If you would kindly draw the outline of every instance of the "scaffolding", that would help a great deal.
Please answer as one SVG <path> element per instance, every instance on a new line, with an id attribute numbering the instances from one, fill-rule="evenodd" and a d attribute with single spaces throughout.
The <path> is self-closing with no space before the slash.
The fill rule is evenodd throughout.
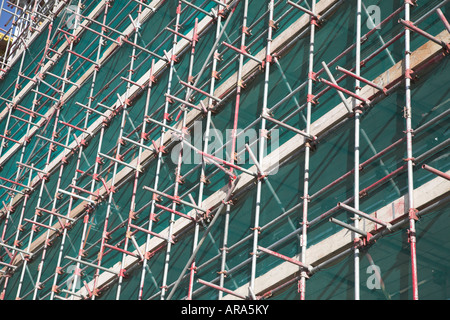
<path id="1" fill-rule="evenodd" d="M 371 288 L 363 288 L 365 266 L 393 268 L 382 245 L 397 237 L 402 247 L 394 251 L 399 254 L 408 246 L 407 278 L 377 271 L 375 280 L 383 297 L 419 299 L 419 286 L 425 287 L 425 298 L 433 297 L 434 288 L 421 275 L 421 256 L 436 246 L 448 247 L 448 234 L 421 247 L 419 239 L 428 237 L 422 219 L 445 217 L 450 194 L 448 57 L 450 53 L 449 0 L 421 2 L 398 0 L 388 4 L 378 0 L 235 0 L 71 1 L 12 1 L 1 2 L 0 15 L 10 17 L 2 37 L 10 36 L 0 66 L 0 189 L 0 214 L 0 299 L 65 300 L 127 299 L 154 300 L 239 299 L 243 300 L 339 298 L 363 299 L 380 298 Z M 340 295 L 326 290 L 335 290 L 324 275 L 344 263 L 348 268 L 348 288 Z M 446 280 L 450 257 L 445 250 L 439 254 L 439 270 Z M 387 287 L 401 281 L 409 284 L 394 294 Z"/>

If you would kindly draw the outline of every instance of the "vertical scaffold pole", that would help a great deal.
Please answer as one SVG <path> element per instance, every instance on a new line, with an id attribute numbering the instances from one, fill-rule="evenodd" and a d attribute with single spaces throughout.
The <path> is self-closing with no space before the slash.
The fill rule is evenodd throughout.
<path id="1" fill-rule="evenodd" d="M 408 233 L 410 245 L 411 257 L 411 273 L 412 277 L 413 299 L 417 300 L 419 299 L 418 290 L 417 265 L 416 254 L 416 231 L 415 222 L 417 219 L 414 203 L 413 167 L 414 163 L 412 147 L 413 143 L 412 114 L 411 91 L 411 50 L 410 45 L 411 31 L 407 28 L 405 28 L 405 98 L 406 104 L 404 114 L 406 125 L 406 133 L 407 155 L 407 171 L 408 177 L 407 181 L 408 185 L 408 196 L 409 222 L 409 228 Z M 405 20 L 410 22 L 411 1 L 409 0 L 405 0 Z"/>
<path id="2" fill-rule="evenodd" d="M 310 170 L 310 166 L 311 142 L 307 142 L 305 145 L 305 152 L 304 189 L 302 198 L 303 202 L 302 233 L 301 238 L 301 259 L 302 263 L 307 264 L 307 259 L 306 255 L 307 247 L 308 209 L 310 199 L 309 192 Z M 313 73 L 314 61 L 315 39 L 316 24 L 318 20 L 314 16 L 310 16 L 310 38 L 309 61 L 308 90 L 308 97 L 312 97 L 313 93 Z M 299 284 L 300 300 L 306 300 L 306 284 L 307 274 L 306 270 L 302 270 Z M 311 132 L 311 124 L 312 102 L 309 98 L 307 104 L 306 129 L 305 131 L 309 136 Z M 315 14 L 316 0 L 312 0 L 311 12 Z"/>
<path id="3" fill-rule="evenodd" d="M 203 152 L 208 154 L 209 150 L 210 133 L 211 127 L 212 113 L 210 109 L 211 108 L 207 108 L 206 120 L 204 136 Z M 198 205 L 202 206 L 201 205 L 203 201 L 204 188 L 206 183 L 206 164 L 203 157 L 201 169 L 199 186 Z M 212 60 L 212 70 L 210 82 L 210 95 L 213 96 L 214 95 L 216 79 L 214 76 L 217 70 L 218 61 L 217 57 Z M 191 266 L 189 278 L 189 284 L 187 299 L 192 300 L 193 287 L 195 272 L 196 263 L 195 258 Z M 196 221 L 194 232 L 194 242 L 193 249 L 195 252 L 198 242 L 200 225 Z M 215 38 L 216 42 L 220 35 L 222 17 L 218 14 L 217 21 Z M 213 101 L 210 97 L 208 100 L 208 105 L 212 105 Z M 217 47 L 214 52 L 216 57 L 218 56 L 218 52 Z"/>
<path id="4" fill-rule="evenodd" d="M 232 134 L 232 144 L 230 158 L 231 156 L 230 162 L 234 164 L 237 159 L 236 145 L 238 120 L 241 96 L 243 85 L 242 73 L 244 62 L 244 54 L 239 54 L 239 64 L 237 77 L 236 96 L 235 109 L 234 122 Z M 224 287 L 226 274 L 226 264 L 227 254 L 229 218 L 230 218 L 231 205 L 227 203 L 224 222 L 224 230 L 221 265 L 220 276 L 219 282 L 221 287 Z M 246 41 L 248 13 L 248 0 L 245 0 L 244 4 L 243 21 L 241 33 L 241 48 L 245 48 Z M 218 295 L 220 300 L 223 296 L 224 292 L 219 290 Z M 230 179 L 229 185 L 231 188 L 232 182 Z M 230 168 L 230 172 L 233 173 L 233 168 Z"/>
<path id="5" fill-rule="evenodd" d="M 154 69 L 155 61 L 156 60 L 152 59 L 152 63 L 150 71 L 150 77 L 146 96 L 145 113 L 143 114 L 147 115 L 149 111 L 150 102 L 153 85 Z M 144 287 L 145 275 L 147 271 L 148 264 L 147 259 L 143 259 L 141 274 L 141 279 L 138 292 L 138 300 L 142 300 L 143 291 Z M 144 136 L 146 131 L 146 121 L 144 121 L 142 131 L 140 142 L 143 145 L 145 142 Z M 152 208 L 150 212 L 149 221 L 149 230 L 153 229 L 152 228 L 152 218 L 154 207 L 154 200 L 152 200 Z M 144 252 L 147 253 L 149 245 L 150 237 L 148 233 Z M 157 172 L 155 180 L 155 189 L 158 182 L 159 173 Z M 159 164 L 159 158 L 158 161 Z"/>
<path id="6" fill-rule="evenodd" d="M 354 141 L 355 145 L 354 150 L 354 208 L 358 211 L 360 205 L 359 201 L 360 195 L 360 122 L 362 111 L 355 103 L 359 103 L 354 99 L 355 132 Z M 360 76 L 361 56 L 361 26 L 362 4 L 361 0 L 357 0 L 356 25 L 356 61 L 355 72 L 357 76 Z M 358 247 L 355 246 L 354 251 L 354 300 L 360 300 L 360 255 Z M 360 93 L 360 81 L 356 78 L 355 85 L 355 91 L 358 96 Z M 355 228 L 359 228 L 359 216 L 355 215 L 354 224 Z M 357 234 L 353 233 L 352 236 L 355 238 Z"/>
<path id="7" fill-rule="evenodd" d="M 131 86 L 132 77 L 134 72 L 134 65 L 136 58 L 136 46 L 138 38 L 139 32 L 139 25 L 133 24 L 135 29 L 134 32 L 134 45 L 132 50 L 129 74 L 128 73 L 128 78 L 126 95 L 126 99 L 128 99 Z M 132 224 L 132 214 L 129 214 L 127 221 L 126 231 L 126 235 L 124 243 L 124 248 L 125 252 L 128 250 L 129 241 L 133 235 L 131 235 L 130 225 Z M 135 170 L 135 177 L 133 187 L 133 192 L 132 196 L 131 205 L 133 205 L 135 201 L 135 197 L 139 175 L 139 170 Z M 116 300 L 120 300 L 120 296 L 122 287 L 122 283 L 124 278 L 124 274 L 120 272 L 118 283 L 116 296 Z M 141 160 L 142 149 L 140 146 L 139 153 L 137 159 L 137 166 L 139 169 Z M 127 253 L 122 253 L 122 258 L 121 265 L 124 266 L 126 261 Z M 142 4 L 139 4 L 138 17 L 142 11 Z M 125 124 L 127 110 L 124 110 L 123 119 Z M 119 141 L 123 140 L 123 131 L 120 136 Z M 135 209 L 131 207 L 129 212 L 131 212 Z M 140 250 L 140 248 L 136 248 L 136 250 Z"/>
<path id="8" fill-rule="evenodd" d="M 168 266 L 171 248 L 171 242 L 168 240 L 167 245 L 165 264 L 163 274 L 163 280 L 161 288 L 161 300 L 164 300 L 167 290 Z M 174 34 L 172 52 L 171 54 L 172 58 L 170 64 L 170 72 L 167 93 L 169 95 L 171 94 L 172 82 L 172 78 L 174 70 L 175 58 L 176 60 L 175 53 L 176 47 L 178 43 L 178 38 L 177 34 Z M 181 1 L 178 1 L 177 12 L 175 26 L 175 31 L 178 32 L 179 28 L 181 12 Z M 174 215 L 172 212 L 169 224 L 169 239 L 171 236 L 173 227 Z M 165 103 L 166 105 L 166 110 L 168 110 L 168 105 L 169 103 L 167 99 Z M 178 189 L 175 186 L 175 196 L 177 196 Z M 182 146 L 180 150 L 180 154 L 182 154 Z M 161 144 L 163 143 L 163 139 L 161 139 Z M 175 211 L 175 202 L 173 205 Z M 176 171 L 176 175 L 180 174 Z M 183 123 L 185 119 L 183 116 Z M 177 166 L 177 171 L 179 168 Z M 181 144 L 183 143 L 181 140 Z"/>
<path id="9" fill-rule="evenodd" d="M 259 221 L 261 206 L 261 198 L 262 180 L 258 178 L 257 185 L 256 206 L 255 210 L 253 234 L 252 262 L 251 269 L 251 275 L 249 287 L 250 291 L 255 293 L 255 286 L 256 270 L 258 246 L 258 241 L 260 229 Z M 274 2 L 273 0 L 269 0 L 269 14 L 268 29 L 266 53 L 265 75 L 264 82 L 264 91 L 262 113 L 264 115 L 268 106 L 269 82 L 270 71 L 271 51 L 271 47 L 273 30 Z M 266 139 L 266 119 L 262 117 L 261 122 L 260 137 L 258 155 L 258 160 L 261 165 L 264 158 Z"/>
<path id="10" fill-rule="evenodd" d="M 179 150 L 174 187 L 174 197 L 179 197 L 179 186 L 182 180 L 181 170 L 183 159 L 184 147 L 184 143 L 186 132 L 186 118 L 188 114 L 186 107 L 183 111 L 182 122 L 182 128 L 184 128 L 181 133 L 180 150 Z M 191 52 L 188 73 L 188 82 L 192 82 L 193 78 L 193 72 L 195 53 L 196 44 L 198 40 L 198 20 L 196 17 L 193 33 L 193 37 L 191 43 Z M 164 272 L 168 274 L 169 268 L 169 262 L 170 254 L 172 243 L 168 243 L 167 248 L 165 263 L 165 268 Z M 169 238 L 172 237 L 172 232 L 175 214 L 171 213 L 171 222 L 169 228 Z M 189 87 L 186 92 L 185 99 L 187 102 L 189 99 L 191 94 L 191 90 Z M 191 290 L 193 285 L 192 280 L 193 276 L 189 276 L 189 290 Z M 195 270 L 195 261 L 193 261 L 191 267 L 191 275 Z M 176 211 L 177 204 L 175 201 L 172 205 L 172 210 Z M 181 1 L 179 4 L 179 11 L 181 15 Z M 163 282 L 163 288 L 167 285 Z M 194 240 L 194 250 L 195 248 L 195 238 Z"/>
<path id="11" fill-rule="evenodd" d="M 192 82 L 193 78 L 193 71 L 196 45 L 198 40 L 198 17 L 195 20 L 195 25 L 193 31 L 193 35 L 191 43 L 191 51 L 189 68 L 188 75 L 188 82 Z M 183 159 L 185 131 L 186 130 L 182 130 L 182 139 L 180 143 L 181 148 L 180 149 L 177 168 L 174 195 L 178 197 L 178 189 L 181 179 L 181 167 Z M 188 300 L 191 300 L 192 296 L 192 292 L 194 276 L 196 268 L 194 259 L 191 266 L 188 290 Z M 186 128 L 186 120 L 187 112 L 185 109 L 183 112 L 182 128 Z M 186 90 L 185 100 L 188 101 L 191 94 L 191 89 Z M 196 244 L 197 238 L 194 234 L 194 251 Z M 176 203 L 173 203 L 173 210 L 176 210 Z M 198 226 L 198 222 L 196 221 L 196 227 Z M 171 236 L 171 231 L 168 235 Z M 201 202 L 198 203 L 201 204 Z"/>

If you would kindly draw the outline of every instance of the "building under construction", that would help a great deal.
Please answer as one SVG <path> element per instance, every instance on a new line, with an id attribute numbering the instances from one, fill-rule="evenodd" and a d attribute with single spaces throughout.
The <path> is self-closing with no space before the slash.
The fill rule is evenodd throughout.
<path id="1" fill-rule="evenodd" d="M 450 160 L 450 60 L 450 0 L 139 0 L 3 0 L 1 7 L 2 56 L 0 63 L 0 298 L 6 300 L 324 300 L 425 299 L 444 300 L 450 298 L 450 236 Z"/>

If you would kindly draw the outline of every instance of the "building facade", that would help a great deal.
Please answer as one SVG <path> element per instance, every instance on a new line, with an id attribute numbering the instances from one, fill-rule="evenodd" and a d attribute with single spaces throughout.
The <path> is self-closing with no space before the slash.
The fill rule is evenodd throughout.
<path id="1" fill-rule="evenodd" d="M 2 15 L 11 17 L 12 25 L 1 32 L 17 35 L 6 46 L 0 73 L 0 200 L 0 294 L 2 299 L 47 300 L 174 300 L 259 299 L 301 300 L 448 299 L 450 282 L 449 218 L 450 174 L 449 147 L 450 77 L 448 56 L 450 52 L 449 1 L 311 0 L 234 0 L 74 1 L 14 1 L 2 3 Z"/>

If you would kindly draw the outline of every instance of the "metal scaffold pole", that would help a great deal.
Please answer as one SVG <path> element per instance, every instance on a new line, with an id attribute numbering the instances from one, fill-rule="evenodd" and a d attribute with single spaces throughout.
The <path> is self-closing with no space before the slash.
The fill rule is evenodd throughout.
<path id="1" fill-rule="evenodd" d="M 154 75 L 153 73 L 155 62 L 152 58 L 149 80 L 146 94 L 146 98 L 144 114 L 147 115 L 150 109 L 151 96 L 154 83 Z M 143 291 L 144 287 L 144 276 L 147 271 L 146 268 L 148 268 L 147 263 L 149 258 L 148 253 L 148 239 L 147 239 L 143 254 L 144 258 L 142 262 L 142 274 L 138 292 L 138 300 L 142 300 Z M 130 218 L 135 218 L 134 216 L 136 212 L 135 203 L 135 194 L 138 190 L 133 189 L 133 198 L 131 203 L 130 214 Z M 147 127 L 147 123 L 148 122 L 144 121 L 142 127 L 142 132 L 140 140 L 140 144 L 144 146 L 145 140 L 145 134 Z M 137 186 L 138 172 L 136 172 L 136 176 L 135 181 L 134 188 Z M 139 149 L 140 155 L 142 149 L 140 145 Z M 151 216 L 148 222 L 151 223 Z M 136 248 L 136 250 L 140 251 L 140 248 Z M 147 238 L 151 236 L 148 234 Z"/>
<path id="2" fill-rule="evenodd" d="M 414 202 L 413 165 L 414 167 L 413 148 L 412 108 L 411 97 L 412 72 L 411 67 L 411 32 L 407 27 L 405 30 L 405 104 L 406 102 L 404 113 L 406 124 L 406 147 L 407 157 L 405 160 L 407 164 L 408 204 L 409 219 L 409 228 L 408 233 L 410 245 L 411 259 L 412 292 L 412 296 L 414 300 L 419 300 L 417 271 L 416 248 L 416 228 L 415 226 L 417 218 Z M 404 1 L 405 11 L 405 20 L 410 22 L 411 8 L 411 1 L 407 0 Z"/>
<path id="3" fill-rule="evenodd" d="M 149 269 L 148 262 L 149 258 L 152 256 L 152 252 L 149 252 L 149 244 L 151 237 L 156 235 L 152 233 L 153 224 L 156 220 L 155 214 L 156 202 L 156 195 L 153 195 L 150 212 L 148 220 L 148 228 L 140 231 L 146 230 L 147 232 L 146 240 L 143 254 L 147 256 L 144 258 L 142 265 L 141 277 L 138 295 L 138 299 L 141 300 L 143 299 L 143 293 L 145 282 L 145 276 Z M 150 71 L 150 77 L 147 94 L 146 101 L 145 116 L 149 113 L 150 109 L 151 95 L 153 87 L 155 83 L 155 73 L 154 75 L 155 62 L 156 61 L 152 60 L 152 65 Z M 155 148 L 155 152 L 158 158 L 154 187 L 155 189 L 158 187 L 161 162 L 162 158 L 162 150 L 160 147 L 159 149 Z M 144 121 L 144 124 L 141 137 L 141 144 L 143 145 L 146 139 L 146 125 L 147 121 Z M 162 132 L 160 141 L 162 141 L 165 134 L 164 126 L 161 127 Z M 163 125 L 167 125 L 167 121 L 168 117 L 165 116 Z M 165 114 L 167 114 L 167 110 L 165 110 Z M 132 227 L 139 230 L 134 226 Z M 135 212 L 132 213 L 134 216 Z"/>
<path id="4" fill-rule="evenodd" d="M 354 100 L 355 133 L 354 138 L 354 208 L 359 211 L 360 201 L 360 148 L 360 144 L 361 120 L 362 110 L 361 106 L 357 106 L 357 101 Z M 357 0 L 356 25 L 356 62 L 355 60 L 356 75 L 360 77 L 361 57 L 361 30 L 362 0 Z M 360 252 L 358 247 L 355 247 L 354 252 L 354 281 L 355 285 L 354 296 L 354 300 L 360 300 Z M 355 91 L 358 96 L 361 90 L 360 86 L 360 82 L 357 78 L 355 81 Z M 359 229 L 359 215 L 354 215 L 354 227 Z M 353 234 L 353 238 L 356 238 L 356 234 Z"/>
<path id="5" fill-rule="evenodd" d="M 217 76 L 217 71 L 219 60 L 219 52 L 217 48 L 215 48 L 211 67 L 210 90 L 209 94 L 213 96 L 215 91 Z M 206 175 L 206 163 L 204 158 L 202 156 L 202 160 L 200 172 L 198 203 L 200 206 L 203 201 L 205 187 L 208 183 Z M 212 112 L 210 108 L 207 108 L 206 121 L 204 135 L 203 152 L 208 154 L 209 150 L 210 134 L 211 130 Z M 197 267 L 195 259 L 194 259 L 190 268 L 188 292 L 187 297 L 188 300 L 192 300 L 195 275 Z M 215 42 L 218 42 L 221 35 L 222 22 L 222 18 L 219 14 L 216 23 Z M 197 248 L 200 229 L 200 222 L 195 222 L 193 251 Z M 208 106 L 212 106 L 213 102 L 212 98 L 208 98 Z M 227 235 L 227 230 L 224 230 L 224 240 Z M 226 250 L 225 248 L 222 255 L 226 256 Z M 226 241 L 224 241 L 224 249 L 226 245 Z"/>
<path id="6" fill-rule="evenodd" d="M 244 86 L 242 76 L 242 70 L 244 62 L 244 56 L 241 52 L 239 56 L 239 63 L 237 75 L 234 121 L 231 135 L 231 142 L 230 157 L 229 161 L 233 164 L 237 161 L 237 154 L 236 145 L 238 125 L 240 104 L 241 104 L 241 95 Z M 224 223 L 224 233 L 223 240 L 221 265 L 219 287 L 225 287 L 225 278 L 227 274 L 227 264 L 226 264 L 228 249 L 229 223 L 232 206 L 228 202 L 226 209 Z M 245 48 L 246 44 L 246 35 L 249 34 L 247 23 L 248 17 L 248 0 L 245 0 L 243 6 L 243 19 L 241 33 L 241 44 L 240 48 Z M 220 300 L 223 296 L 223 291 L 219 290 L 218 294 Z M 230 178 L 229 187 L 231 187 L 233 182 L 233 178 Z M 230 173 L 233 173 L 233 167 L 230 168 Z"/>
<path id="7" fill-rule="evenodd" d="M 251 273 L 249 285 L 249 291 L 255 293 L 255 283 L 257 263 L 258 241 L 259 233 L 261 232 L 260 219 L 261 205 L 262 207 L 261 200 L 262 180 L 258 179 L 257 183 L 256 200 L 256 204 L 254 216 L 253 238 L 252 257 Z M 273 40 L 272 37 L 275 26 L 273 23 L 274 11 L 274 0 L 269 0 L 268 6 L 269 12 L 268 21 L 266 55 L 265 62 L 264 91 L 263 95 L 262 116 L 266 113 L 268 106 L 269 85 L 270 69 L 271 62 L 273 58 L 272 53 L 271 44 Z M 258 152 L 258 162 L 262 163 L 264 159 L 266 150 L 267 129 L 266 128 L 266 120 L 263 116 L 261 123 Z"/>
<path id="8" fill-rule="evenodd" d="M 169 95 L 171 94 L 173 78 L 174 71 L 176 58 L 175 53 L 177 42 L 178 34 L 174 34 L 173 38 L 171 55 L 169 75 L 168 84 L 166 94 Z M 170 258 L 171 243 L 172 242 L 168 241 L 166 247 L 166 256 L 163 274 L 161 289 L 161 300 L 164 300 L 167 289 L 168 263 L 169 263 L 168 259 Z M 181 1 L 178 1 L 177 12 L 175 24 L 175 30 L 177 33 L 179 29 L 181 10 Z M 172 222 L 174 219 L 174 215 L 175 214 L 171 213 L 171 217 L 169 221 L 169 229 L 173 226 Z M 165 113 L 169 113 L 169 100 L 166 100 L 165 107 Z M 171 228 L 169 231 L 168 238 L 171 239 Z M 161 137 L 161 142 L 160 147 L 162 147 L 163 137 Z M 158 157 L 162 158 L 162 152 L 160 152 Z M 175 192 L 175 198 L 177 195 L 175 190 Z M 165 130 L 163 128 L 163 135 Z M 178 172 L 175 173 L 178 175 Z"/>
<path id="9" fill-rule="evenodd" d="M 188 111 L 186 107 L 183 111 L 181 109 L 182 115 L 181 127 L 182 129 L 180 145 L 180 149 L 178 153 L 175 176 L 174 197 L 179 197 L 179 187 L 183 182 L 183 177 L 181 173 L 184 153 L 186 149 L 184 142 L 187 134 L 186 119 Z M 193 78 L 193 72 L 195 53 L 196 44 L 198 40 L 197 27 L 198 29 L 198 19 L 196 19 L 191 43 L 191 51 L 188 72 L 188 82 L 192 82 Z M 162 288 L 161 293 L 161 299 L 165 299 L 167 284 L 167 278 L 169 271 L 169 262 L 172 244 L 170 241 L 167 245 Z M 177 19 L 175 29 L 178 33 L 181 14 L 181 0 L 178 4 L 177 15 Z M 169 238 L 172 237 L 175 215 L 172 211 L 169 226 Z M 189 101 L 192 90 L 187 88 L 185 97 L 185 101 Z M 173 211 L 177 210 L 177 204 L 174 200 L 172 207 Z M 175 33 L 174 44 L 174 50 L 177 43 L 177 36 Z M 195 268 L 195 264 L 190 268 Z M 167 93 L 169 96 L 170 92 Z"/>
<path id="10" fill-rule="evenodd" d="M 122 253 L 121 265 L 125 265 L 126 259 L 131 254 L 128 250 L 129 242 L 137 243 L 135 239 L 133 234 L 131 234 L 131 226 L 133 218 L 133 214 L 129 214 L 127 222 L 125 237 L 123 246 Z M 128 73 L 127 90 L 126 92 L 125 103 L 126 104 L 129 97 L 129 92 L 131 87 L 133 83 L 132 78 L 134 73 L 135 61 L 137 59 L 136 52 L 136 46 L 132 46 L 132 51 L 130 65 L 130 69 Z M 130 213 L 134 211 L 135 196 L 137 191 L 137 185 L 140 171 L 139 169 L 135 171 L 135 176 L 133 186 L 133 192 L 132 196 L 131 201 Z M 123 279 L 125 278 L 126 274 L 125 272 L 120 272 L 119 277 L 116 295 L 116 300 L 120 300 L 120 296 L 122 288 Z M 134 21 L 132 16 L 130 15 L 131 21 L 134 27 L 134 36 L 133 43 L 137 44 L 139 33 L 139 26 Z M 141 167 L 141 160 L 142 148 L 139 148 L 139 153 L 137 158 L 136 167 L 139 168 Z M 122 121 L 126 122 L 126 117 L 128 111 L 126 107 L 123 112 L 123 117 Z M 124 142 L 124 134 L 122 131 L 119 140 L 119 144 Z M 135 244 L 137 250 L 141 259 L 144 258 L 143 254 L 139 252 L 140 248 Z M 139 15 L 142 11 L 142 6 L 140 3 L 138 11 Z M 112 249 L 115 249 L 119 246 L 107 246 Z"/>
<path id="11" fill-rule="evenodd" d="M 309 188 L 310 176 L 311 178 L 310 169 L 310 157 L 313 141 L 309 140 L 305 145 L 305 153 L 304 157 L 305 161 L 304 168 L 303 201 L 302 227 L 301 242 L 300 244 L 301 248 L 301 260 L 303 264 L 307 264 L 307 258 L 306 254 L 307 248 L 308 211 L 308 206 L 310 201 Z M 319 21 L 315 13 L 316 0 L 312 0 L 311 11 L 312 14 L 310 18 L 310 35 L 309 54 L 308 85 L 308 94 L 306 114 L 306 128 L 305 132 L 307 135 L 311 135 L 311 124 L 312 104 L 313 90 L 313 85 L 315 38 L 316 27 Z M 306 280 L 308 276 L 306 270 L 302 269 L 299 285 L 300 299 L 305 301 L 306 297 Z"/>

